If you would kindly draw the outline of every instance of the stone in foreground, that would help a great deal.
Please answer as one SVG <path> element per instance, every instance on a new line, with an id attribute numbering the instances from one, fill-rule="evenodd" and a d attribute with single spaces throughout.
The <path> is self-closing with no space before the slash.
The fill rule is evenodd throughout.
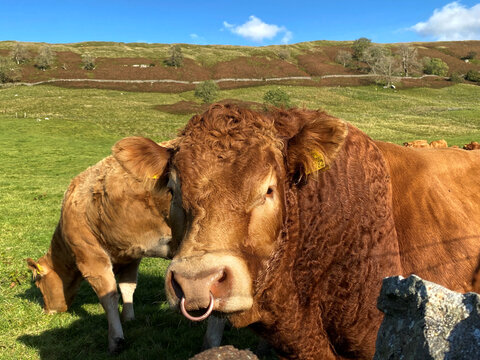
<path id="1" fill-rule="evenodd" d="M 239 350 L 232 346 L 228 345 L 214 348 L 204 351 L 194 356 L 189 360 L 209 360 L 213 359 L 218 360 L 258 360 L 258 357 L 254 353 L 249 350 Z"/>
<path id="2" fill-rule="evenodd" d="M 401 276 L 384 278 L 382 288 L 377 305 L 385 315 L 377 337 L 374 360 L 406 360 L 417 359 L 427 360 L 480 359 L 480 318 L 479 314 L 480 296 L 475 293 L 463 294 L 451 291 L 437 284 L 423 280 L 417 276 L 412 275 L 405 279 Z"/>

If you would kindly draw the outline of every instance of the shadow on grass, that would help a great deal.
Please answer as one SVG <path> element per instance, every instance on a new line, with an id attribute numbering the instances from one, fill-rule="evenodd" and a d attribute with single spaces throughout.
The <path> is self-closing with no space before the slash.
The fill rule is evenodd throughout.
<path id="1" fill-rule="evenodd" d="M 140 273 L 134 301 L 136 320 L 123 324 L 124 333 L 128 348 L 120 354 L 115 356 L 108 354 L 107 345 L 108 327 L 106 315 L 92 315 L 83 308 L 83 304 L 99 303 L 98 299 L 88 283 L 84 282 L 68 313 L 80 318 L 67 326 L 48 330 L 36 335 L 22 335 L 17 339 L 22 343 L 37 350 L 42 360 L 65 359 L 80 359 L 84 360 L 93 359 L 187 359 L 200 352 L 204 333 L 206 329 L 206 321 L 199 323 L 192 323 L 165 305 L 164 278 Z M 247 348 L 254 349 L 258 343 L 258 339 L 249 329 L 236 329 L 227 327 L 224 336 L 223 344 L 230 344 L 241 349 Z M 41 301 L 40 291 L 32 283 L 32 287 L 20 296 L 34 302 Z M 50 316 L 63 316 L 59 314 Z M 276 359 L 269 356 L 268 359 Z"/>

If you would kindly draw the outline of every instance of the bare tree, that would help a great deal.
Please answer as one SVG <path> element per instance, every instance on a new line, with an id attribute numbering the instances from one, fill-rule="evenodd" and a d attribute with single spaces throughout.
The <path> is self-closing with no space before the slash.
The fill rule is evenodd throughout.
<path id="1" fill-rule="evenodd" d="M 352 59 L 352 55 L 350 52 L 343 50 L 339 50 L 335 59 L 336 62 L 341 64 L 345 67 L 349 65 L 351 63 Z"/>
<path id="2" fill-rule="evenodd" d="M 384 47 L 380 46 L 371 46 L 365 50 L 363 60 L 369 65 L 371 73 L 377 75 L 377 79 L 389 87 L 393 84 L 393 79 L 399 68 L 397 59 L 391 54 L 390 50 Z"/>
<path id="3" fill-rule="evenodd" d="M 409 76 L 412 72 L 420 70 L 422 66 L 417 57 L 418 53 L 417 48 L 412 47 L 405 44 L 399 45 L 399 52 L 402 71 L 404 76 Z"/>
<path id="4" fill-rule="evenodd" d="M 382 46 L 374 45 L 364 50 L 361 60 L 366 63 L 369 67 L 372 74 L 377 74 L 379 61 L 381 61 L 386 57 L 391 55 L 390 51 L 386 48 Z"/>
<path id="5" fill-rule="evenodd" d="M 29 60 L 31 56 L 25 45 L 21 43 L 17 42 L 14 49 L 11 54 L 13 61 L 15 61 L 17 65 L 24 63 Z"/>
<path id="6" fill-rule="evenodd" d="M 389 87 L 393 85 L 393 79 L 399 68 L 397 59 L 391 55 L 384 55 L 378 60 L 376 65 L 377 69 L 377 75 L 379 80 Z"/>
<path id="7" fill-rule="evenodd" d="M 44 45 L 40 50 L 39 53 L 35 59 L 35 66 L 41 70 L 45 70 L 49 68 L 53 65 L 55 56 L 54 57 L 54 53 L 48 45 Z"/>

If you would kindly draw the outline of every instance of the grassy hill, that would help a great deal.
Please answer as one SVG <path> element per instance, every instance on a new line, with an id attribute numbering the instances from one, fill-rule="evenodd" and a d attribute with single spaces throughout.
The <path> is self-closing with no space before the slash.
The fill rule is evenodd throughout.
<path id="1" fill-rule="evenodd" d="M 169 79 L 188 82 L 212 79 L 237 78 L 265 79 L 283 77 L 311 77 L 310 80 L 281 81 L 281 83 L 301 84 L 311 86 L 361 85 L 373 81 L 354 77 L 321 79 L 329 75 L 361 75 L 366 73 L 362 66 L 346 68 L 334 60 L 340 50 L 352 52 L 352 42 L 315 41 L 286 45 L 278 45 L 259 47 L 216 45 L 203 45 L 179 44 L 184 56 L 184 64 L 178 68 L 166 66 L 164 62 L 169 56 L 171 44 L 159 44 L 98 42 L 87 42 L 71 44 L 49 44 L 56 56 L 54 65 L 45 71 L 35 68 L 33 59 L 20 67 L 20 81 L 31 83 L 55 79 L 130 80 L 150 80 Z M 449 74 L 458 73 L 464 74 L 469 70 L 480 70 L 480 61 L 475 59 L 466 63 L 463 59 L 470 51 L 480 55 L 480 41 L 460 41 L 454 42 L 412 43 L 408 45 L 418 49 L 419 58 L 427 57 L 440 58 L 449 65 Z M 192 89 L 194 84 L 154 83 L 96 83 L 91 82 L 62 83 L 62 86 L 77 87 L 95 87 L 124 90 L 140 91 L 179 92 Z M 434 87 L 447 86 L 448 82 L 436 79 L 415 82 L 403 81 L 403 86 L 430 86 Z M 96 69 L 91 71 L 82 69 L 81 54 L 90 53 L 96 58 Z M 0 45 L 0 56 L 8 56 L 17 44 L 13 41 L 2 41 Z M 228 82 L 219 84 L 223 89 L 247 86 L 258 85 L 258 82 Z M 43 43 L 25 43 L 32 58 L 37 54 Z M 395 54 L 400 44 L 385 44 Z"/>

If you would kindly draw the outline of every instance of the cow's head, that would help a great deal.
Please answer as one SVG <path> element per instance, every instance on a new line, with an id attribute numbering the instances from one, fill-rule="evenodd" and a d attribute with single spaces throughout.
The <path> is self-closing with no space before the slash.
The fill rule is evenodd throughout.
<path id="1" fill-rule="evenodd" d="M 28 257 L 27 264 L 32 271 L 34 280 L 36 285 L 40 290 L 42 294 L 44 304 L 43 308 L 46 314 L 50 314 L 67 311 L 73 300 L 82 278 L 78 272 L 74 271 L 69 271 L 60 267 L 60 269 L 54 267 L 50 256 L 48 254 L 35 261 Z"/>
<path id="2" fill-rule="evenodd" d="M 168 269 L 166 277 L 166 290 L 168 300 L 172 306 L 180 305 L 187 311 L 198 310 L 210 307 L 217 311 L 232 314 L 241 314 L 251 309 L 256 288 L 255 279 L 266 266 L 284 225 L 286 214 L 285 192 L 288 188 L 304 182 L 309 176 L 316 176 L 317 172 L 330 166 L 347 133 L 347 126 L 343 121 L 329 116 L 322 112 L 295 109 L 291 110 L 275 110 L 269 113 L 259 113 L 230 106 L 214 105 L 202 115 L 193 117 L 180 135 L 177 149 L 170 155 L 167 186 L 172 194 L 170 217 L 173 239 L 181 245 Z M 148 152 L 146 156 L 164 163 L 167 155 L 157 148 L 158 153 Z"/>

